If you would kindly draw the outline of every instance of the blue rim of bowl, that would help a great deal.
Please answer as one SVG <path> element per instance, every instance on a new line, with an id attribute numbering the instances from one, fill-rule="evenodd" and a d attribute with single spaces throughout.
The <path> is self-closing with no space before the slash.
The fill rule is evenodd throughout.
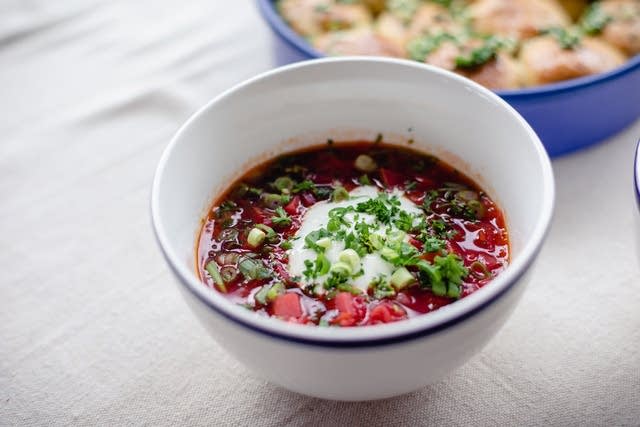
<path id="1" fill-rule="evenodd" d="M 611 80 L 615 80 L 624 75 L 640 69 L 640 53 L 626 61 L 623 65 L 605 73 L 573 79 L 562 82 L 522 89 L 512 90 L 493 90 L 497 95 L 511 100 L 519 98 L 538 98 L 548 96 L 552 96 L 585 88 Z M 327 56 L 316 50 L 301 36 L 291 28 L 276 10 L 273 0 L 257 0 L 260 11 L 273 30 L 285 41 L 291 46 L 312 59 Z"/>
<path id="2" fill-rule="evenodd" d="M 640 210 L 640 139 L 639 139 L 636 147 L 636 151 L 634 165 L 634 184 L 636 200 L 638 208 Z"/>
<path id="3" fill-rule="evenodd" d="M 253 324 L 224 310 L 205 296 L 206 287 L 197 278 L 193 284 L 189 274 L 178 267 L 174 261 L 177 256 L 169 251 L 170 244 L 164 241 L 164 231 L 161 227 L 158 211 L 156 207 L 159 182 L 166 159 L 182 132 L 211 105 L 245 85 L 253 83 L 274 74 L 290 69 L 307 66 L 314 62 L 320 62 L 333 59 L 320 59 L 320 60 L 284 66 L 258 75 L 234 86 L 216 97 L 193 114 L 177 132 L 163 152 L 153 180 L 150 202 L 150 210 L 152 227 L 156 240 L 167 263 L 183 288 L 216 313 L 235 324 L 260 334 L 287 342 L 310 346 L 337 349 L 378 347 L 402 343 L 439 333 L 474 316 L 503 297 L 529 272 L 531 266 L 537 257 L 548 235 L 555 205 L 555 184 L 550 161 L 541 143 L 538 139 L 538 154 L 546 157 L 546 164 L 549 175 L 550 195 L 548 212 L 542 225 L 540 235 L 532 246 L 528 257 L 509 281 L 504 283 L 503 288 L 484 301 L 470 307 L 456 316 L 449 319 L 408 332 L 398 332 L 385 337 L 356 338 L 351 340 L 332 339 L 323 337 L 309 338 L 273 331 L 259 323 Z M 398 61 L 411 64 L 408 61 L 386 58 L 374 58 L 356 57 L 354 58 L 332 58 L 337 62 L 344 60 Z M 523 125 L 528 127 L 530 132 L 535 135 L 533 130 L 506 101 L 502 100 L 503 105 L 519 117 Z M 466 80 L 459 76 L 428 65 L 415 63 L 413 65 L 426 67 L 449 74 L 457 79 Z M 471 83 L 482 90 L 488 90 L 475 83 Z"/>

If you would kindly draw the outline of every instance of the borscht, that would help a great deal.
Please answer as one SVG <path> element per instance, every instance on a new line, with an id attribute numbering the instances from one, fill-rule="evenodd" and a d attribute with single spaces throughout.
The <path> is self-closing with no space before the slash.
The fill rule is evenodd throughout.
<path id="1" fill-rule="evenodd" d="M 279 156 L 248 171 L 215 202 L 203 224 L 197 247 L 197 270 L 203 283 L 221 293 L 231 301 L 259 314 L 297 323 L 344 327 L 388 323 L 431 312 L 470 294 L 487 284 L 507 266 L 510 258 L 509 240 L 502 212 L 485 192 L 461 172 L 434 157 L 406 147 L 385 144 L 380 134 L 375 141 L 341 142 L 328 141 L 323 145 Z"/>

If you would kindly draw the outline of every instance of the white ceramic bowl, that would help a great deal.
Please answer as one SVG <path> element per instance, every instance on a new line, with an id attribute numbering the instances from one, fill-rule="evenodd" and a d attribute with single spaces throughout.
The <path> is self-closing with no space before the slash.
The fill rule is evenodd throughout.
<path id="1" fill-rule="evenodd" d="M 409 61 L 378 58 L 333 58 L 300 63 L 270 71 L 230 89 L 202 108 L 179 130 L 163 154 L 155 176 L 152 193 L 152 219 L 158 241 L 189 306 L 214 338 L 228 351 L 259 375 L 290 390 L 317 397 L 352 401 L 385 398 L 416 390 L 445 376 L 481 349 L 508 318 L 525 288 L 531 266 L 543 242 L 552 214 L 555 188 L 549 160 L 535 132 L 509 105 L 485 88 L 446 71 Z M 390 143 L 402 144 L 408 137 L 415 140 L 413 147 L 434 154 L 472 176 L 504 210 L 512 244 L 512 264 L 490 284 L 471 295 L 430 314 L 392 324 L 352 328 L 324 328 L 296 325 L 261 316 L 229 302 L 221 295 L 201 284 L 195 273 L 194 243 L 201 223 L 213 197 L 254 164 L 276 154 L 323 142 L 330 136 L 336 141 L 361 138 L 373 139 L 380 131 Z"/>

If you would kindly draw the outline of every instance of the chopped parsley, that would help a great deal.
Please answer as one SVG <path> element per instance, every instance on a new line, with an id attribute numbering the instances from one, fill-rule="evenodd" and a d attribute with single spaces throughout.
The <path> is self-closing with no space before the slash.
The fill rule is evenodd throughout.
<path id="1" fill-rule="evenodd" d="M 600 33 L 604 28 L 613 18 L 605 13 L 604 13 L 599 2 L 595 2 L 588 7 L 579 22 L 580 29 L 586 34 L 593 35 Z"/>
<path id="2" fill-rule="evenodd" d="M 305 180 L 299 183 L 297 183 L 292 187 L 292 191 L 293 193 L 297 193 L 305 191 L 312 191 L 316 189 L 315 185 L 312 181 L 308 180 L 305 179 Z"/>
<path id="3" fill-rule="evenodd" d="M 581 40 L 580 35 L 575 31 L 571 31 L 564 28 L 556 27 L 543 31 L 543 34 L 547 34 L 552 36 L 564 50 L 573 49 L 579 45 Z"/>
<path id="4" fill-rule="evenodd" d="M 469 54 L 457 56 L 455 60 L 456 67 L 465 69 L 470 68 L 474 68 L 485 64 L 495 58 L 499 50 L 505 47 L 505 42 L 501 39 L 495 36 L 489 36 L 484 41 L 483 45 L 470 51 Z"/>
<path id="5" fill-rule="evenodd" d="M 286 227 L 290 225 L 291 225 L 292 220 L 286 212 L 282 207 L 277 207 L 275 212 L 276 216 L 272 217 L 271 220 L 275 226 L 280 227 Z"/>
<path id="6" fill-rule="evenodd" d="M 440 33 L 433 35 L 425 35 L 412 40 L 407 44 L 407 50 L 410 58 L 419 62 L 425 62 L 427 56 L 436 50 L 446 41 L 451 41 L 457 44 L 457 38 L 449 33 Z"/>

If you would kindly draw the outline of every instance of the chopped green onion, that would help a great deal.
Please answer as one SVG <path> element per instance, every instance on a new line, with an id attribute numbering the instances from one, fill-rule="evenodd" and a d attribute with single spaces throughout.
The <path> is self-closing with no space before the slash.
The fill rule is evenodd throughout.
<path id="1" fill-rule="evenodd" d="M 346 277 L 351 276 L 352 272 L 351 266 L 345 262 L 339 261 L 332 265 L 330 269 L 330 272 L 334 273 L 341 276 Z"/>
<path id="2" fill-rule="evenodd" d="M 406 287 L 410 284 L 415 281 L 415 278 L 406 268 L 402 267 L 396 270 L 391 276 L 390 280 L 392 285 L 398 290 L 404 289 Z"/>
<path id="3" fill-rule="evenodd" d="M 255 294 L 254 299 L 262 305 L 266 305 L 267 301 L 267 295 L 269 291 L 269 286 L 265 285 Z"/>
<path id="4" fill-rule="evenodd" d="M 260 262 L 248 257 L 244 257 L 240 262 L 238 266 L 240 271 L 246 279 L 253 280 L 259 280 L 268 278 L 272 275 L 269 269 L 268 269 Z"/>
<path id="5" fill-rule="evenodd" d="M 286 176 L 283 176 L 276 179 L 273 184 L 275 188 L 284 194 L 289 194 L 293 188 L 295 184 L 295 183 L 290 177 Z"/>
<path id="6" fill-rule="evenodd" d="M 390 248 L 385 246 L 380 251 L 381 256 L 386 260 L 392 262 L 397 259 L 398 259 L 400 255 L 394 250 Z"/>
<path id="7" fill-rule="evenodd" d="M 276 232 L 270 227 L 264 224 L 256 224 L 255 227 L 265 232 L 266 234 L 266 240 L 273 240 L 276 236 Z"/>
<path id="8" fill-rule="evenodd" d="M 377 250 L 381 250 L 384 245 L 384 236 L 381 235 L 377 233 L 371 233 L 369 236 L 369 242 L 372 247 Z"/>
<path id="9" fill-rule="evenodd" d="M 447 291 L 447 296 L 450 298 L 459 299 L 460 297 L 461 291 L 460 286 L 449 283 Z"/>
<path id="10" fill-rule="evenodd" d="M 286 212 L 282 207 L 278 207 L 277 206 L 276 211 L 277 216 L 272 217 L 271 219 L 274 225 L 287 227 L 287 226 L 291 225 L 292 220 Z"/>
<path id="11" fill-rule="evenodd" d="M 225 266 L 220 269 L 220 273 L 221 277 L 225 283 L 228 283 L 234 280 L 237 276 L 238 272 L 236 268 L 231 266 Z"/>
<path id="12" fill-rule="evenodd" d="M 269 289 L 266 296 L 267 301 L 271 302 L 275 300 L 278 296 L 284 294 L 285 292 L 285 287 L 282 282 L 278 282 L 274 284 L 269 288 Z"/>
<path id="13" fill-rule="evenodd" d="M 215 261 L 211 261 L 206 264 L 205 268 L 214 281 L 221 291 L 221 292 L 226 293 L 227 291 L 225 284 L 219 272 L 217 263 Z"/>
<path id="14" fill-rule="evenodd" d="M 374 159 L 370 156 L 365 154 L 361 154 L 355 159 L 354 166 L 356 169 L 362 172 L 369 173 L 373 172 L 377 170 L 378 166 Z"/>
<path id="15" fill-rule="evenodd" d="M 316 245 L 321 247 L 325 249 L 325 250 L 330 248 L 332 245 L 332 240 L 328 237 L 324 237 L 322 238 L 321 238 L 316 241 Z"/>
<path id="16" fill-rule="evenodd" d="M 332 201 L 337 202 L 350 199 L 349 198 L 349 194 L 345 188 L 341 186 L 337 186 L 333 191 L 332 196 Z"/>
<path id="17" fill-rule="evenodd" d="M 262 202 L 269 208 L 275 208 L 284 205 L 290 201 L 290 197 L 287 195 L 282 194 L 282 195 L 270 193 L 263 193 L 260 197 Z"/>
<path id="18" fill-rule="evenodd" d="M 361 263 L 360 257 L 356 251 L 352 249 L 346 249 L 339 253 L 338 260 L 347 263 L 351 268 L 352 272 L 356 272 L 360 270 L 360 261 Z"/>
<path id="19" fill-rule="evenodd" d="M 248 243 L 251 247 L 256 248 L 260 246 L 264 241 L 266 237 L 266 233 L 262 230 L 256 227 L 255 227 L 250 230 L 250 231 L 248 235 L 247 240 Z"/>
<path id="20" fill-rule="evenodd" d="M 316 273 L 319 276 L 325 275 L 329 272 L 331 265 L 329 261 L 323 253 L 319 253 L 316 259 L 315 267 Z"/>

